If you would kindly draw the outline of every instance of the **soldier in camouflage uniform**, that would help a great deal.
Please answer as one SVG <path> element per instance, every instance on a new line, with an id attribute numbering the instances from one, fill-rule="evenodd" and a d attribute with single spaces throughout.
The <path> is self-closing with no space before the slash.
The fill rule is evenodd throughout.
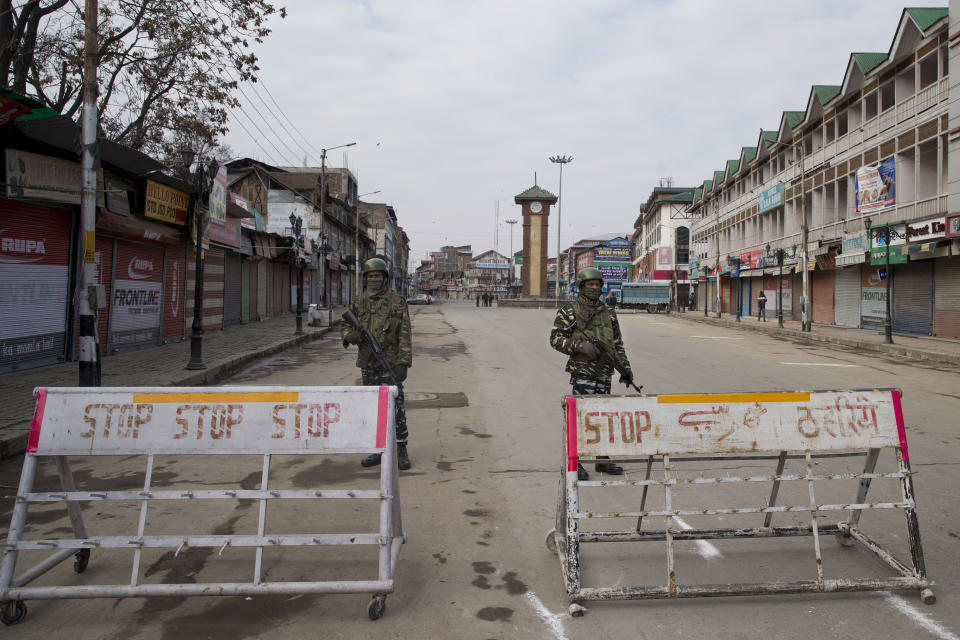
<path id="1" fill-rule="evenodd" d="M 580 271 L 577 277 L 579 295 L 575 301 L 566 303 L 558 309 L 550 337 L 550 343 L 553 348 L 569 357 L 565 369 L 570 375 L 573 395 L 609 394 L 611 389 L 611 377 L 614 371 L 613 365 L 606 361 L 602 367 L 598 367 L 599 353 L 590 340 L 595 339 L 601 342 L 612 352 L 616 353 L 627 373 L 620 378 L 620 383 L 631 384 L 633 379 L 623 344 L 620 328 L 615 312 L 601 301 L 603 280 L 601 272 L 597 268 L 589 267 Z M 624 472 L 620 465 L 611 462 L 596 464 L 594 470 L 620 476 Z M 578 464 L 578 479 L 587 481 L 590 477 L 584 468 Z"/>
<path id="2" fill-rule="evenodd" d="M 350 308 L 365 328 L 379 341 L 398 381 L 403 382 L 412 363 L 411 330 L 408 308 L 404 297 L 389 289 L 389 277 L 385 261 L 379 258 L 373 258 L 364 262 L 363 271 L 366 282 L 366 290 L 351 303 Z M 361 332 L 343 321 L 340 326 L 344 349 L 353 343 L 359 346 L 357 365 L 361 369 L 363 385 L 375 386 L 392 383 L 389 374 L 381 368 L 369 347 L 363 343 Z M 408 433 L 405 412 L 402 399 L 398 399 L 396 410 L 396 428 L 398 469 L 407 470 L 412 467 L 407 450 Z M 381 455 L 376 453 L 364 458 L 360 463 L 365 467 L 380 465 Z"/>

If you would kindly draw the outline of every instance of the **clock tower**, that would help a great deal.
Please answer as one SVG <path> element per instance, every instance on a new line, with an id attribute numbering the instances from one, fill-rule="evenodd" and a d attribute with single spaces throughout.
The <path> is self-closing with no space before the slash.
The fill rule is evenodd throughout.
<path id="1" fill-rule="evenodd" d="M 523 263 L 521 269 L 522 295 L 532 297 L 543 297 L 547 295 L 548 218 L 551 205 L 557 202 L 557 197 L 536 185 L 515 196 L 515 204 L 521 205 L 523 222 Z"/>

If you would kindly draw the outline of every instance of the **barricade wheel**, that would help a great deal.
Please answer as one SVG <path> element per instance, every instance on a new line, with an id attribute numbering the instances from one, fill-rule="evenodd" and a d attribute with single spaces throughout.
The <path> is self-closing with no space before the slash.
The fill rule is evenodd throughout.
<path id="1" fill-rule="evenodd" d="M 552 528 L 548 533 L 545 542 L 547 549 L 552 553 L 556 553 L 557 549 L 555 537 L 557 530 Z"/>
<path id="2" fill-rule="evenodd" d="M 844 547 L 851 547 L 854 545 L 854 541 L 851 535 L 842 533 L 837 533 L 839 534 L 835 534 L 835 538 L 840 545 Z"/>
<path id="3" fill-rule="evenodd" d="M 376 595 L 372 600 L 368 606 L 368 615 L 371 620 L 377 620 L 381 618 L 385 611 L 385 605 L 386 595 Z"/>
<path id="4" fill-rule="evenodd" d="M 23 601 L 18 600 L 16 601 L 10 601 L 3 603 L 0 607 L 0 620 L 4 625 L 9 626 L 17 624 L 21 622 L 26 618 L 27 612 L 27 607 Z"/>
<path id="5" fill-rule="evenodd" d="M 79 574 L 84 572 L 88 566 L 90 555 L 90 549 L 80 549 L 75 555 L 74 569 L 75 573 Z"/>

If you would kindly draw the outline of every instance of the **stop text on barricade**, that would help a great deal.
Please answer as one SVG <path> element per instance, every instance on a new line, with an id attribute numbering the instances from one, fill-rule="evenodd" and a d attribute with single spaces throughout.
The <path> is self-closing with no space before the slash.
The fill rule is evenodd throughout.
<path id="1" fill-rule="evenodd" d="M 717 453 L 864 449 L 900 446 L 904 457 L 908 459 L 899 390 L 862 390 L 853 391 L 732 393 L 714 394 L 674 394 L 654 396 L 567 396 L 566 403 L 568 457 L 573 460 L 578 456 L 635 456 Z"/>
<path id="2" fill-rule="evenodd" d="M 351 453 L 385 448 L 390 387 L 289 388 L 258 387 L 248 391 L 198 391 L 194 388 L 171 388 L 167 390 L 128 388 L 78 388 L 36 389 L 37 404 L 28 444 L 28 452 L 44 455 L 218 454 L 250 452 L 277 454 L 294 453 Z"/>

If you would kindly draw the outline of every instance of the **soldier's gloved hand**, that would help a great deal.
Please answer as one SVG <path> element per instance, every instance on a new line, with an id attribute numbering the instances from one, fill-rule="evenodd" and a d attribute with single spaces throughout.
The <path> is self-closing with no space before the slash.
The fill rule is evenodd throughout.
<path id="1" fill-rule="evenodd" d="M 595 346 L 589 342 L 581 342 L 576 345 L 575 352 L 585 356 L 592 360 L 597 360 L 599 355 Z"/>
<path id="2" fill-rule="evenodd" d="M 349 344 L 359 344 L 361 340 L 361 335 L 359 331 L 355 329 L 351 329 L 345 333 L 343 340 L 345 349 Z"/>
<path id="3" fill-rule="evenodd" d="M 628 386 L 633 384 L 633 376 L 632 371 L 627 371 L 619 377 L 619 382 Z"/>
<path id="4" fill-rule="evenodd" d="M 394 365 L 393 370 L 396 377 L 399 382 L 402 383 L 406 380 L 407 376 L 408 366 L 406 365 Z"/>

